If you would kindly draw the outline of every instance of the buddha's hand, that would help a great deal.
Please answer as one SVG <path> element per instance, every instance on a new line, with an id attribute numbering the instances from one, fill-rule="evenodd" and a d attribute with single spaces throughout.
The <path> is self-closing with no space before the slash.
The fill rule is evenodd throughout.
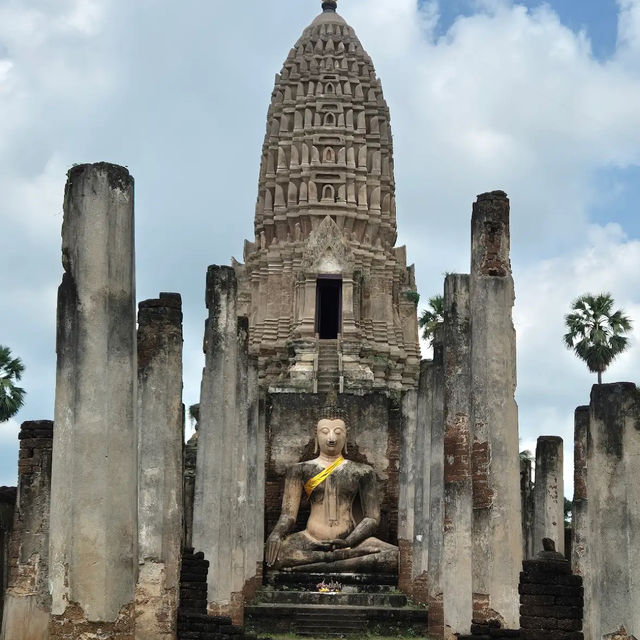
<path id="1" fill-rule="evenodd" d="M 281 547 L 282 539 L 280 535 L 276 533 L 272 533 L 267 540 L 266 545 L 266 562 L 268 566 L 273 566 L 277 559 L 278 553 Z"/>
<path id="2" fill-rule="evenodd" d="M 323 551 L 333 551 L 337 549 L 346 548 L 349 546 L 345 540 L 337 538 L 339 539 L 335 539 L 318 542 L 316 545 L 316 549 Z"/>

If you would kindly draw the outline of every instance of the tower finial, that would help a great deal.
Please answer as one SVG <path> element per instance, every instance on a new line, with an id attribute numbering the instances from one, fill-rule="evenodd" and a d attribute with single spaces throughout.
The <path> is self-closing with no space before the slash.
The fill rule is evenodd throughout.
<path id="1" fill-rule="evenodd" d="M 335 0 L 326 0 L 322 2 L 322 6 L 323 12 L 336 12 L 337 6 L 337 1 Z"/>

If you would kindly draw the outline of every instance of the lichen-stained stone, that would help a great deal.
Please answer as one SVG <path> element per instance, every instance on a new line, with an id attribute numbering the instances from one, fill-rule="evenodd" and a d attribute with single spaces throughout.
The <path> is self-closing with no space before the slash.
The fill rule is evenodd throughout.
<path id="1" fill-rule="evenodd" d="M 452 274 L 445 278 L 444 311 L 444 472 L 443 553 L 442 557 L 441 582 L 443 593 L 443 623 L 445 640 L 453 639 L 456 634 L 469 633 L 472 619 L 473 602 L 472 597 L 472 543 L 471 539 L 472 517 L 471 434 L 471 377 L 470 280 L 468 275 Z"/>
<path id="2" fill-rule="evenodd" d="M 8 586 L 4 601 L 4 612 L 0 637 L 4 640 L 46 640 L 51 601 L 48 586 L 49 523 L 53 422 L 44 421 L 23 422 L 19 436 L 20 446 L 18 471 L 19 475 L 14 517 L 8 555 Z"/>
<path id="3" fill-rule="evenodd" d="M 637 475 L 640 452 L 640 392 L 634 383 L 601 384 L 592 387 L 588 427 L 586 465 L 586 530 L 584 540 L 586 553 L 582 565 L 585 595 L 585 633 L 587 637 L 599 638 L 624 626 L 629 635 L 640 635 L 640 534 L 640 486 Z"/>
<path id="4" fill-rule="evenodd" d="M 510 205 L 506 194 L 500 190 L 479 195 L 473 207 L 472 224 L 470 296 L 472 393 L 473 568 L 474 618 L 478 620 L 498 620 L 503 628 L 512 629 L 518 625 L 518 581 L 522 558 L 522 528 L 517 405 L 515 401 L 516 377 L 516 339 L 512 316 L 515 295 L 509 255 L 510 247 Z"/>
<path id="5" fill-rule="evenodd" d="M 534 541 L 539 541 L 545 538 L 553 539 L 558 552 L 564 553 L 564 492 L 563 469 L 563 443 L 562 438 L 555 436 L 542 436 L 537 439 L 536 456 L 534 499 L 535 510 L 534 515 Z"/>
<path id="6" fill-rule="evenodd" d="M 183 462 L 184 420 L 182 400 L 182 321 L 181 298 L 179 294 L 161 293 L 158 299 L 142 301 L 139 306 L 137 343 L 138 355 L 138 547 L 139 569 L 136 593 L 136 640 L 175 640 L 179 594 L 180 558 L 183 545 Z"/>
<path id="7" fill-rule="evenodd" d="M 51 638 L 90 638 L 84 630 L 103 625 L 122 628 L 121 638 L 132 638 L 132 615 L 137 569 L 137 500 L 136 367 L 133 180 L 126 168 L 104 163 L 77 166 L 69 171 L 65 194 L 62 245 L 64 274 L 58 295 L 56 404 L 52 470 L 50 541 L 50 585 L 52 597 Z M 68 619 L 69 610 L 74 613 L 74 623 Z"/>

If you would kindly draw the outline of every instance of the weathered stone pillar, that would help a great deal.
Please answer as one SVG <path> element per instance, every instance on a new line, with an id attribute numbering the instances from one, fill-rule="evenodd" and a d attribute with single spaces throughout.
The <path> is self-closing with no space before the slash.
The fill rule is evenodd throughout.
<path id="1" fill-rule="evenodd" d="M 247 552 L 252 546 L 251 538 L 252 534 L 249 530 L 249 493 L 248 480 L 249 446 L 248 438 L 249 404 L 248 379 L 249 375 L 248 336 L 249 325 L 247 317 L 238 317 L 237 322 L 236 399 L 236 410 L 231 457 L 234 461 L 232 480 L 236 500 L 235 509 L 236 517 L 229 521 L 234 537 L 232 549 L 232 593 L 241 593 L 240 613 L 231 612 L 240 625 L 243 619 L 237 616 L 242 614 L 247 585 L 255 573 L 255 562 L 251 560 L 247 566 L 249 559 Z"/>
<path id="2" fill-rule="evenodd" d="M 428 471 L 430 475 L 430 489 L 428 543 L 428 601 L 429 607 L 428 632 L 436 637 L 443 637 L 444 623 L 442 577 L 444 506 L 444 373 L 443 350 L 443 328 L 439 327 L 435 332 L 434 344 L 432 385 L 431 452 Z"/>
<path id="3" fill-rule="evenodd" d="M 587 538 L 587 500 L 586 487 L 587 442 L 589 427 L 589 418 L 590 410 L 589 406 L 580 406 L 575 410 L 574 423 L 574 492 L 572 508 L 572 535 L 571 556 L 572 570 L 577 574 L 585 577 L 589 567 L 585 564 Z"/>
<path id="4" fill-rule="evenodd" d="M 533 559 L 536 554 L 534 538 L 534 498 L 532 468 L 532 461 L 528 458 L 520 458 L 522 519 L 523 541 L 523 559 Z"/>
<path id="5" fill-rule="evenodd" d="M 473 206 L 472 228 L 470 304 L 472 335 L 471 344 L 473 439 L 472 449 L 473 469 L 473 570 L 474 620 L 498 620 L 504 628 L 518 628 L 518 582 L 522 559 L 522 530 L 519 477 L 518 418 L 514 395 L 516 386 L 516 339 L 512 319 L 512 310 L 515 295 L 509 256 L 509 201 L 503 191 L 481 194 Z"/>
<path id="6" fill-rule="evenodd" d="M 264 537 L 264 504 L 265 450 L 264 431 L 261 427 L 259 409 L 258 363 L 256 358 L 249 358 L 248 364 L 247 403 L 248 412 L 247 435 L 247 542 L 245 552 L 245 575 L 247 582 L 245 593 L 246 599 L 252 599 L 261 584 Z"/>
<path id="7" fill-rule="evenodd" d="M 105 163 L 73 167 L 69 172 L 65 195 L 62 252 L 65 271 L 58 295 L 57 371 L 53 460 L 50 553 L 50 583 L 52 595 L 51 638 L 79 639 L 99 628 L 111 638 L 131 638 L 137 568 L 137 442 L 135 418 L 136 358 L 134 260 L 133 179 L 125 168 Z"/>
<path id="8" fill-rule="evenodd" d="M 416 472 L 418 454 L 416 443 L 418 392 L 413 389 L 405 392 L 402 397 L 401 408 L 402 419 L 401 440 L 401 452 L 399 473 L 398 528 L 399 561 L 398 576 L 398 588 L 410 596 L 412 591 L 413 569 L 414 509 L 417 477 Z"/>
<path id="9" fill-rule="evenodd" d="M 247 521 L 247 433 L 248 426 L 247 399 L 248 362 L 247 347 L 247 320 L 237 316 L 237 283 L 234 269 L 229 267 L 211 266 L 208 271 L 206 300 L 209 311 L 205 334 L 205 368 L 202 381 L 194 510 L 193 545 L 196 550 L 204 552 L 211 565 L 208 585 L 209 613 L 230 615 L 237 624 L 242 621 L 246 576 L 244 564 Z"/>
<path id="10" fill-rule="evenodd" d="M 640 636 L 640 488 L 638 477 L 638 462 L 640 458 L 640 392 L 634 383 L 594 385 L 591 394 L 589 429 L 587 441 L 586 486 L 587 507 L 586 562 L 589 569 L 584 577 L 585 605 L 588 637 L 596 639 L 615 632 L 623 625 L 630 635 Z"/>
<path id="11" fill-rule="evenodd" d="M 444 638 L 448 640 L 456 634 L 469 634 L 472 617 L 472 560 L 471 539 L 472 517 L 471 436 L 471 376 L 470 357 L 471 353 L 470 304 L 470 286 L 469 275 L 454 275 L 446 276 L 444 302 L 445 315 L 444 334 L 444 501 L 443 554 L 441 577 L 443 593 L 444 627 Z"/>
<path id="12" fill-rule="evenodd" d="M 412 586 L 411 594 L 414 601 L 427 604 L 429 538 L 430 478 L 431 450 L 431 436 L 433 412 L 433 385 L 434 365 L 433 360 L 423 360 L 420 365 L 417 406 L 417 424 L 415 440 L 415 446 L 413 454 L 416 458 L 415 467 L 414 527 L 413 535 Z"/>
<path id="13" fill-rule="evenodd" d="M 537 439 L 534 496 L 534 540 L 539 541 L 547 538 L 553 540 L 558 553 L 564 553 L 564 495 L 563 472 L 563 443 L 562 438 L 555 436 L 541 436 Z"/>
<path id="14" fill-rule="evenodd" d="M 17 491 L 16 487 L 3 487 L 0 487 L 0 627 L 1 629 L 5 598 L 5 593 L 8 587 L 9 569 L 9 550 L 11 534 L 13 527 L 14 513 L 16 501 L 16 495 Z"/>
<path id="15" fill-rule="evenodd" d="M 182 321 L 181 298 L 179 294 L 161 293 L 159 299 L 143 301 L 139 306 L 137 343 L 138 365 L 138 540 L 139 574 L 136 592 L 136 640 L 176 640 L 179 594 L 180 566 L 183 532 L 183 466 L 184 421 L 182 399 Z"/>
<path id="16" fill-rule="evenodd" d="M 185 444 L 184 453 L 184 535 L 184 548 L 193 548 L 193 512 L 194 506 L 195 486 L 197 459 L 197 433 Z"/>
<path id="17" fill-rule="evenodd" d="M 49 421 L 23 422 L 19 436 L 20 443 L 17 498 L 10 544 L 9 575 L 0 637 L 4 640 L 45 640 L 49 637 L 48 629 L 51 601 L 48 588 L 49 525 L 53 423 Z"/>

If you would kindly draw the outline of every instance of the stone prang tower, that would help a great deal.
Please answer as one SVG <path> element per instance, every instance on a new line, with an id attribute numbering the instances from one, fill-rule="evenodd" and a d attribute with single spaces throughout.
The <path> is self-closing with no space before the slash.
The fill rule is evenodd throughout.
<path id="1" fill-rule="evenodd" d="M 415 388 L 420 359 L 416 306 L 417 299 L 413 267 L 406 268 L 406 248 L 395 246 L 397 237 L 393 151 L 389 111 L 371 60 L 352 29 L 336 11 L 336 2 L 323 2 L 323 10 L 292 48 L 276 81 L 267 117 L 267 129 L 263 147 L 255 219 L 255 242 L 246 242 L 243 265 L 237 265 L 239 313 L 249 317 L 250 352 L 259 358 L 260 383 L 274 391 L 325 391 L 331 388 L 347 392 Z"/>

